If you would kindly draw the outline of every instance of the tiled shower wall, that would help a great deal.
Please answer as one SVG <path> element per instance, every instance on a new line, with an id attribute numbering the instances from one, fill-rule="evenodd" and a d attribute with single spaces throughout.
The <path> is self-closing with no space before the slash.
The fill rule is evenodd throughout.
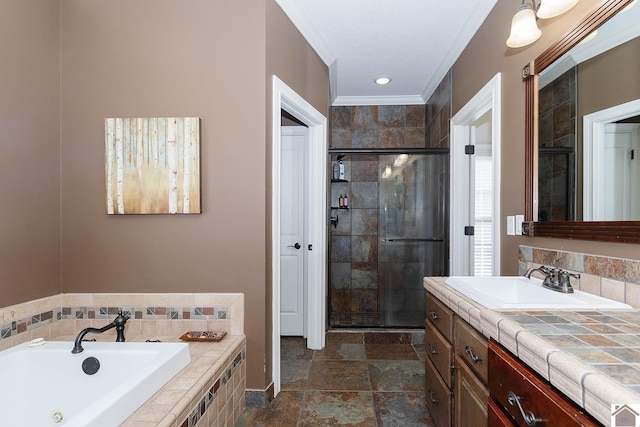
<path id="1" fill-rule="evenodd" d="M 572 286 L 579 290 L 628 304 L 635 308 L 640 309 L 640 260 L 609 257 L 526 246 L 521 245 L 519 253 L 519 271 L 521 275 L 530 267 L 543 265 L 556 267 L 580 274 L 580 279 L 571 279 Z"/>
<path id="2" fill-rule="evenodd" d="M 379 215 L 379 197 L 385 197 L 384 182 L 382 174 L 384 160 L 377 155 L 356 154 L 344 157 L 346 182 L 331 182 L 331 207 L 338 207 L 339 195 L 346 194 L 350 197 L 349 209 L 331 209 L 331 216 L 338 218 L 337 223 L 330 227 L 330 322 L 332 326 L 383 326 L 385 322 L 382 311 L 384 305 L 395 304 L 387 295 L 399 296 L 404 293 L 409 301 L 408 310 L 414 302 L 417 310 L 424 310 L 419 297 L 413 297 L 412 291 L 423 294 L 420 280 L 416 280 L 416 289 L 412 288 L 412 279 L 405 280 L 407 286 L 388 292 L 381 288 L 384 274 L 395 274 L 384 268 L 385 255 L 379 245 L 381 225 Z M 426 105 L 360 106 L 331 107 L 331 147 L 336 150 L 354 148 L 370 149 L 393 148 L 449 148 L 449 122 L 451 115 L 451 73 L 449 72 Z M 442 168 L 427 169 L 428 178 L 439 181 L 438 191 L 441 206 L 448 206 L 448 155 L 444 155 Z M 444 269 L 448 263 L 448 244 L 444 241 L 437 255 Z M 393 263 L 400 265 L 410 261 L 415 254 L 408 254 L 408 258 Z M 448 226 L 448 210 L 440 227 L 446 230 Z M 331 158 L 332 165 L 337 161 L 335 153 Z M 443 270 L 437 272 L 431 271 L 433 275 L 444 274 Z"/>
<path id="3" fill-rule="evenodd" d="M 575 176 L 576 104 L 577 91 L 576 86 L 577 67 L 574 67 L 540 90 L 539 97 L 539 175 L 538 179 L 539 193 L 539 219 L 546 221 L 560 221 L 573 219 L 573 204 L 571 200 L 575 191 Z M 553 152 L 554 149 L 570 149 L 570 152 Z"/>

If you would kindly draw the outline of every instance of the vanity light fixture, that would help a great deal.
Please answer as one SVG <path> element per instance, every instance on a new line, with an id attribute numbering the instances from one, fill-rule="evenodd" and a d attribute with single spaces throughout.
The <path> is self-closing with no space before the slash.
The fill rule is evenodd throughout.
<path id="1" fill-rule="evenodd" d="M 385 85 L 390 83 L 391 82 L 391 78 L 384 76 L 380 76 L 375 79 L 374 82 L 379 85 Z"/>
<path id="2" fill-rule="evenodd" d="M 543 34 L 537 25 L 536 18 L 549 19 L 560 15 L 566 12 L 576 5 L 579 0 L 538 0 L 540 1 L 532 0 L 530 5 L 523 1 L 512 20 L 511 31 L 506 43 L 508 47 L 517 48 L 528 45 L 536 41 Z"/>

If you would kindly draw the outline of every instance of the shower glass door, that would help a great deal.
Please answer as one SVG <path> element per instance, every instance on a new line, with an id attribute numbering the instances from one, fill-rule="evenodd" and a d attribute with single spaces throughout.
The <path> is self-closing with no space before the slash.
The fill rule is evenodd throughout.
<path id="1" fill-rule="evenodd" d="M 422 278 L 426 276 L 446 276 L 448 263 L 448 154 L 425 154 L 350 154 L 343 157 L 347 180 L 332 182 L 332 207 L 330 283 L 330 322 L 332 327 L 423 327 L 425 315 L 425 293 Z M 348 209 L 339 209 L 339 197 L 346 194 L 349 198 Z"/>

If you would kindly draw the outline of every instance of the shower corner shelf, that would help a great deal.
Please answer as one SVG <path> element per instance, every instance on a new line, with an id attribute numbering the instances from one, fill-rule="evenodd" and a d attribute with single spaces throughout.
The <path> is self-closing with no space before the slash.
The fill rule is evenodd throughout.
<path id="1" fill-rule="evenodd" d="M 349 182 L 348 180 L 344 179 L 333 179 L 332 177 L 331 182 L 334 183 L 345 183 Z"/>
<path id="2" fill-rule="evenodd" d="M 344 210 L 348 210 L 349 208 L 348 206 L 346 207 L 331 206 L 331 209 L 337 209 Z"/>

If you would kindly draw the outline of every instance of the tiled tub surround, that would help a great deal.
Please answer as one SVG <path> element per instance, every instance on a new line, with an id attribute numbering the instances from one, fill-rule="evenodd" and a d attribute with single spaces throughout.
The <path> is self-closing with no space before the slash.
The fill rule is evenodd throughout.
<path id="1" fill-rule="evenodd" d="M 446 277 L 429 277 L 424 279 L 424 287 L 485 336 L 496 340 L 568 397 L 605 425 L 611 425 L 611 404 L 640 404 L 640 310 L 622 310 L 605 312 L 560 310 L 550 312 L 544 311 L 527 312 L 490 310 L 454 290 L 445 283 Z"/>
<path id="2" fill-rule="evenodd" d="M 571 279 L 572 286 L 576 289 L 616 301 L 628 304 L 635 308 L 640 309 L 640 260 L 617 258 L 526 246 L 521 245 L 519 249 L 519 273 L 523 274 L 528 268 L 543 265 L 556 267 L 580 274 L 580 280 Z"/>
<path id="3" fill-rule="evenodd" d="M 203 342 L 189 343 L 191 362 L 124 422 L 123 426 L 134 427 L 156 426 L 177 427 L 212 427 L 233 426 L 243 409 L 246 375 L 246 343 L 244 335 L 244 298 L 242 294 L 62 294 L 0 309 L 0 323 L 4 335 L 0 342 L 0 350 L 36 338 L 71 342 L 79 331 L 86 327 L 101 327 L 112 321 L 118 309 L 132 312 L 132 318 L 127 321 L 125 331 L 126 341 L 160 340 L 164 342 L 179 341 L 178 337 L 188 330 L 221 330 L 229 333 L 222 341 L 215 343 Z M 115 340 L 115 333 L 113 329 L 102 334 L 91 334 L 86 337 L 104 341 Z"/>
<path id="4" fill-rule="evenodd" d="M 244 335 L 244 298 L 242 294 L 222 294 L 212 293 L 193 294 L 182 293 L 178 294 L 60 294 L 7 307 L 0 309 L 0 350 L 40 337 L 47 339 L 60 336 L 73 336 L 85 327 L 101 327 L 113 321 L 119 309 L 128 312 L 131 317 L 126 323 L 125 336 L 172 336 L 178 337 L 188 330 L 219 330 L 234 335 Z M 100 334 L 100 340 L 115 340 L 115 329 Z M 97 337 L 92 335 L 87 338 Z"/>

